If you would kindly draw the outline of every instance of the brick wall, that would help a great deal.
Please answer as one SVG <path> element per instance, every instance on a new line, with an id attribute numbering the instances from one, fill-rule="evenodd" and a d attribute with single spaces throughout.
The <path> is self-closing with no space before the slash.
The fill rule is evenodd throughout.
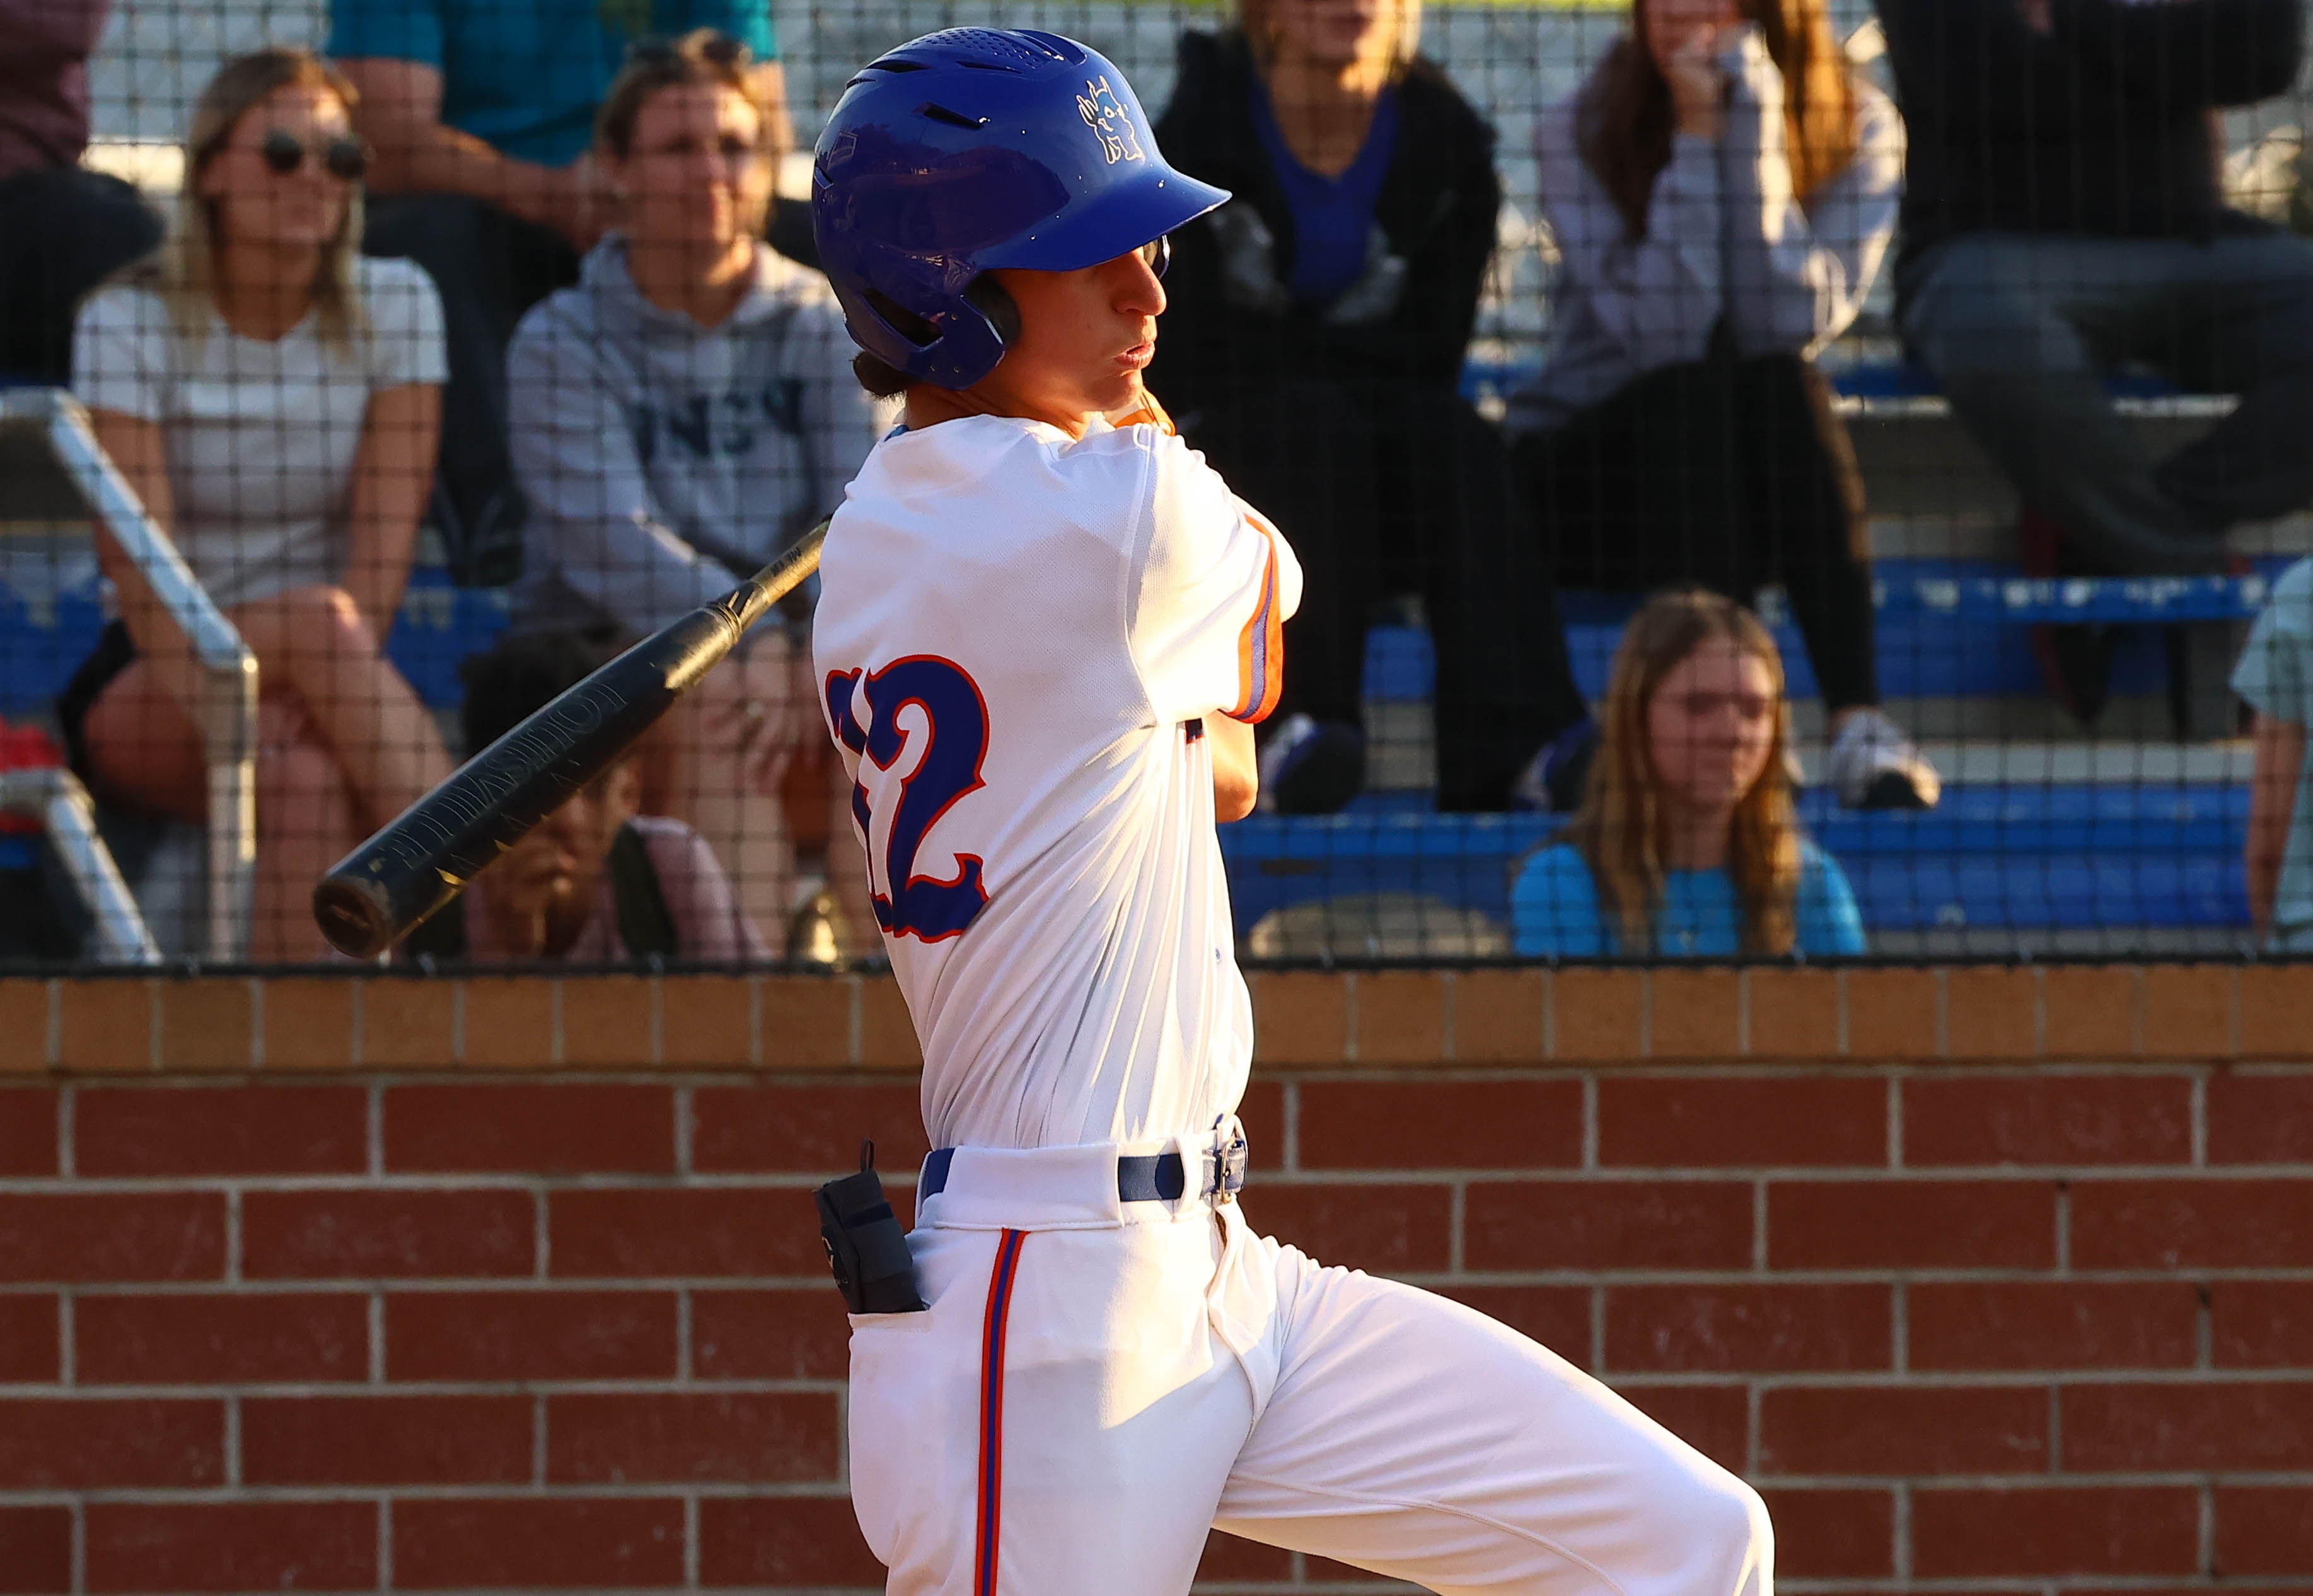
<path id="1" fill-rule="evenodd" d="M 1778 1519 L 1785 1586 L 1830 1592 L 2313 1592 L 2313 968 L 1298 974 L 1258 979 L 1264 1057 L 1245 1109 L 1256 1152 L 1255 1222 L 1325 1257 L 1445 1289 L 1535 1334 L 1764 1487 Z M 843 1505 L 842 1323 L 821 1272 L 806 1189 L 874 1134 L 892 1166 L 919 1158 L 911 1045 L 888 984 L 864 980 L 418 981 L 0 982 L 0 1592 L 865 1587 L 878 1582 Z M 1208 1580 L 1243 1592 L 1359 1582 L 1353 1571 L 1217 1539 Z"/>

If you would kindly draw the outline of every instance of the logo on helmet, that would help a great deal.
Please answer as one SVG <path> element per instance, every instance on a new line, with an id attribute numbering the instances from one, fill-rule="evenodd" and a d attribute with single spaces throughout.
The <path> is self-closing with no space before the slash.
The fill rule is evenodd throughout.
<path id="1" fill-rule="evenodd" d="M 1086 83 L 1085 93 L 1077 96 L 1076 104 L 1086 125 L 1094 130 L 1100 141 L 1109 165 L 1123 161 L 1140 161 L 1146 159 L 1133 132 L 1129 118 L 1104 75 Z"/>

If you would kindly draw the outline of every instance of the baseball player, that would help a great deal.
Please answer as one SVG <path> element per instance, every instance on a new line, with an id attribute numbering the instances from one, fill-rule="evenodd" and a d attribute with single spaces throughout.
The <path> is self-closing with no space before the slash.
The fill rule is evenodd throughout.
<path id="1" fill-rule="evenodd" d="M 1767 1596 L 1772 1534 L 1757 1495 L 1552 1353 L 1468 1309 L 1416 1289 L 1323 1265 L 1257 1232 L 1238 1200 L 1244 1146 L 1234 1118 L 1253 1045 L 1214 822 L 1248 811 L 1256 787 L 1251 726 L 1273 706 L 1301 574 L 1285 540 L 1174 434 L 1139 387 L 1164 306 L 1165 234 L 1229 197 L 1166 167 L 1131 87 L 1098 53 L 1049 33 L 954 29 L 901 46 L 851 79 L 816 150 L 814 206 L 818 241 L 872 388 L 905 392 L 907 421 L 873 451 L 827 536 L 814 648 L 829 727 L 851 769 L 877 918 L 923 1047 L 922 1103 L 932 1141 L 909 1242 L 925 1311 L 853 1315 L 849 1451 L 857 1514 L 898 1596 L 1182 1596 L 1211 1527 L 1450 1592 Z"/>

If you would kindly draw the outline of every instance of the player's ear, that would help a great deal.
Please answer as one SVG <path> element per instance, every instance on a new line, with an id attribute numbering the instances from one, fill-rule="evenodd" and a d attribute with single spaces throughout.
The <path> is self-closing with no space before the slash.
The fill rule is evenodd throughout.
<path id="1" fill-rule="evenodd" d="M 1008 348 L 1019 338 L 1022 323 L 1017 303 L 991 270 L 977 276 L 963 292 L 964 299 L 988 318 L 1004 346 Z"/>

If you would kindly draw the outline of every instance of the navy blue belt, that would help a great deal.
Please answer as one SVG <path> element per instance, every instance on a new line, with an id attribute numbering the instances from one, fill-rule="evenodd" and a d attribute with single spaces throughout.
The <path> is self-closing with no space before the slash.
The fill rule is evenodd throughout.
<path id="1" fill-rule="evenodd" d="M 1117 1161 L 1118 1194 L 1122 1202 L 1168 1201 L 1180 1199 L 1187 1190 L 1184 1162 L 1177 1152 L 1158 1154 L 1120 1155 Z M 927 1159 L 921 1171 L 917 1195 L 919 1202 L 945 1189 L 955 1148 L 935 1149 Z M 1243 1183 L 1242 1166 L 1233 1171 L 1234 1182 L 1223 1188 L 1232 1191 Z"/>

